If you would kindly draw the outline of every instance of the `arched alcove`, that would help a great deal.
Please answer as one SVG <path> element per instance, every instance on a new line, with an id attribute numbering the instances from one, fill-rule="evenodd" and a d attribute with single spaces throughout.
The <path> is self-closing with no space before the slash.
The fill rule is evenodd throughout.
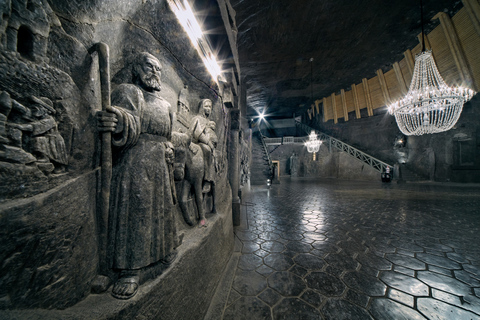
<path id="1" fill-rule="evenodd" d="M 23 25 L 18 29 L 17 40 L 17 50 L 21 55 L 21 56 L 31 60 L 33 59 L 34 37 L 34 35 L 30 28 L 24 25 Z"/>

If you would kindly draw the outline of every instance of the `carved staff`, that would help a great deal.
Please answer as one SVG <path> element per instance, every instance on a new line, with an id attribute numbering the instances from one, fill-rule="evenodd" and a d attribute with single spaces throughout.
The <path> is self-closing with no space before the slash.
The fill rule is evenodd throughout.
<path id="1" fill-rule="evenodd" d="M 107 273 L 107 238 L 108 224 L 109 206 L 110 190 L 112 174 L 111 131 L 103 131 L 101 139 L 101 190 L 99 208 L 99 213 L 97 217 L 99 236 L 99 251 L 100 273 L 106 275 Z M 89 54 L 97 52 L 99 64 L 99 69 L 101 88 L 101 95 L 102 111 L 113 112 L 111 105 L 110 94 L 111 90 L 110 79 L 109 54 L 109 48 L 107 44 L 103 43 L 96 43 L 89 49 Z"/>

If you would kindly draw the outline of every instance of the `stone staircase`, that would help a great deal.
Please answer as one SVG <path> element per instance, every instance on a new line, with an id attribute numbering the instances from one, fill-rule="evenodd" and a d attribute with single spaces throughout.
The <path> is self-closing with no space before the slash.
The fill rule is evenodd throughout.
<path id="1" fill-rule="evenodd" d="M 267 179 L 271 179 L 271 173 L 269 165 L 268 157 L 262 143 L 261 137 L 259 133 L 255 132 L 252 137 L 252 160 L 250 170 L 250 185 L 264 185 L 267 183 Z"/>

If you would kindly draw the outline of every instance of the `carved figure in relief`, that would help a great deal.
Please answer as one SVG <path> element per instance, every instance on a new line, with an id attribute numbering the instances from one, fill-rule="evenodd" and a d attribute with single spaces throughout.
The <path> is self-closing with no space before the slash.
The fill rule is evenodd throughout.
<path id="1" fill-rule="evenodd" d="M 215 179 L 215 158 L 214 160 L 215 151 L 218 141 L 215 131 L 216 126 L 215 122 L 210 120 L 210 116 L 212 111 L 212 101 L 209 99 L 204 99 L 200 102 L 199 111 L 199 115 L 193 117 L 190 127 L 190 130 L 192 138 L 192 144 L 190 148 L 194 154 L 198 153 L 198 149 L 196 146 L 200 147 L 203 157 L 204 170 L 203 183 L 202 190 L 203 188 L 203 193 L 212 192 L 212 196 L 214 196 Z M 212 211 L 215 212 L 215 205 L 213 205 Z M 201 220 L 200 223 L 202 225 L 206 222 Z"/>
<path id="2" fill-rule="evenodd" d="M 50 99 L 46 98 L 38 98 L 34 96 L 30 97 L 31 103 L 27 109 L 17 102 L 12 100 L 12 105 L 16 106 L 16 110 L 21 114 L 24 122 L 20 123 L 11 122 L 7 123 L 10 131 L 10 139 L 13 145 L 28 151 L 36 157 L 36 163 L 39 168 L 46 173 L 52 172 L 57 173 L 63 172 L 68 163 L 68 159 L 64 139 L 59 133 L 57 123 L 53 116 L 56 112 Z"/>
<path id="3" fill-rule="evenodd" d="M 139 270 L 159 262 L 169 265 L 175 257 L 175 249 L 178 245 L 178 241 L 173 207 L 175 194 L 173 179 L 174 146 L 171 142 L 173 112 L 169 103 L 158 95 L 161 89 L 161 64 L 152 54 L 142 53 L 137 56 L 133 66 L 133 84 L 122 84 L 111 94 L 113 112 L 99 112 L 99 130 L 112 131 L 113 158 L 113 167 L 111 188 L 107 254 L 110 259 L 110 267 L 119 272 L 119 276 L 113 287 L 112 294 L 115 298 L 126 299 L 133 297 L 139 288 Z"/>
<path id="4" fill-rule="evenodd" d="M 197 224 L 197 217 L 199 226 L 206 226 L 205 209 L 204 200 L 205 194 L 210 192 L 212 196 L 212 213 L 216 213 L 215 202 L 215 175 L 216 171 L 215 166 L 214 151 L 217 144 L 217 137 L 215 133 L 215 123 L 209 120 L 213 103 L 208 99 L 203 99 L 200 104 L 200 114 L 194 117 L 188 125 L 184 126 L 188 129 L 188 133 L 175 132 L 173 135 L 173 141 L 176 147 L 175 170 L 176 181 L 181 181 L 181 187 L 179 191 L 179 205 L 186 223 L 192 225 Z M 181 91 L 178 104 L 189 109 L 185 99 L 186 87 Z M 192 191 L 198 213 L 198 218 L 192 210 L 192 207 L 188 205 Z"/>
<path id="5" fill-rule="evenodd" d="M 295 152 L 290 156 L 289 162 L 290 161 L 289 165 L 290 171 L 290 173 L 292 177 L 296 177 L 297 176 L 297 172 L 298 158 Z"/>

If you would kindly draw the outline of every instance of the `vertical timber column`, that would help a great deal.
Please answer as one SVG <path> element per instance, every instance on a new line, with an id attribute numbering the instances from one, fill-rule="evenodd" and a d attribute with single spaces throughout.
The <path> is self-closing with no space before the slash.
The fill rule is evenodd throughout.
<path id="1" fill-rule="evenodd" d="M 398 83 L 399 83 L 402 95 L 404 95 L 407 93 L 407 89 L 406 85 L 400 66 L 398 62 L 395 62 L 393 65 L 394 70 Z"/>
<path id="2" fill-rule="evenodd" d="M 229 109 L 229 116 L 230 124 L 229 139 L 228 143 L 229 147 L 229 170 L 228 174 L 232 192 L 232 218 L 234 226 L 240 226 L 240 199 L 238 195 L 240 182 L 239 179 L 239 150 L 240 146 L 239 141 L 240 119 L 240 110 L 236 108 L 231 108 L 233 109 Z"/>
<path id="3" fill-rule="evenodd" d="M 344 89 L 341 89 L 341 95 L 342 105 L 344 116 L 344 121 L 348 121 L 349 120 L 347 106 L 346 104 L 345 91 Z"/>
<path id="4" fill-rule="evenodd" d="M 377 76 L 379 80 L 380 85 L 384 99 L 385 106 L 387 106 L 390 102 L 390 97 L 387 84 L 385 78 L 383 71 L 380 69 L 378 69 L 377 72 Z"/>
<path id="5" fill-rule="evenodd" d="M 463 83 L 470 85 L 476 85 L 473 81 L 473 77 L 471 73 L 465 56 L 463 52 L 461 44 L 454 26 L 450 18 L 445 12 L 440 12 L 431 19 L 439 19 L 450 49 L 457 68 Z M 473 88 L 476 90 L 478 88 Z"/>
<path id="6" fill-rule="evenodd" d="M 323 122 L 326 122 L 327 120 L 327 100 L 324 96 L 323 100 L 323 104 L 322 102 L 323 108 Z"/>
<path id="7" fill-rule="evenodd" d="M 404 52 L 404 55 L 407 62 L 407 65 L 411 76 L 413 79 L 414 65 L 414 60 L 413 55 L 410 49 L 409 49 Z"/>
<path id="8" fill-rule="evenodd" d="M 338 122 L 338 116 L 336 106 L 336 102 L 335 93 L 332 93 L 331 97 L 332 101 L 332 105 L 334 117 L 334 124 L 337 124 Z"/>
<path id="9" fill-rule="evenodd" d="M 477 0 L 462 0 L 463 3 L 471 20 L 478 35 L 480 35 L 480 5 Z"/>
<path id="10" fill-rule="evenodd" d="M 369 89 L 368 80 L 365 78 L 362 79 L 363 88 L 365 93 L 365 97 L 367 106 L 367 110 L 368 116 L 373 116 L 373 109 L 370 91 Z"/>
<path id="11" fill-rule="evenodd" d="M 356 118 L 359 119 L 361 118 L 361 115 L 359 105 L 359 101 L 356 86 L 355 84 L 352 84 L 352 90 L 354 99 L 354 103 L 355 107 Z"/>

